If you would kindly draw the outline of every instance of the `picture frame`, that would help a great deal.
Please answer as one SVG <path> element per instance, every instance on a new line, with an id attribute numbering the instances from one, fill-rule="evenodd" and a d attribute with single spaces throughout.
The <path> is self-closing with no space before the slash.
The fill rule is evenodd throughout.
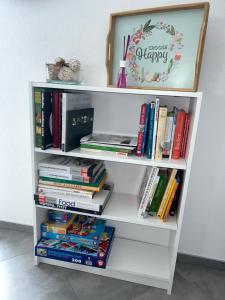
<path id="1" fill-rule="evenodd" d="M 130 34 L 130 41 L 126 61 L 126 67 L 128 82 L 127 88 L 134 88 L 166 90 L 189 91 L 197 91 L 198 87 L 201 66 L 206 33 L 209 10 L 209 2 L 203 2 L 201 3 L 195 3 L 160 7 L 138 10 L 115 13 L 110 15 L 109 33 L 107 37 L 106 46 L 107 85 L 116 87 L 117 78 L 123 51 L 123 39 Z"/>

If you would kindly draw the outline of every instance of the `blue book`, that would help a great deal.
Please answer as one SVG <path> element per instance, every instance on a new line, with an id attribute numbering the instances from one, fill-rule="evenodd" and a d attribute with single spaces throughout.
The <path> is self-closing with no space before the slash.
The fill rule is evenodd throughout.
<path id="1" fill-rule="evenodd" d="M 152 147 L 153 139 L 154 125 L 155 109 L 155 102 L 151 102 L 150 107 L 149 124 L 148 142 L 147 145 L 147 158 L 152 158 Z"/>
<path id="2" fill-rule="evenodd" d="M 148 103 L 147 106 L 146 111 L 146 115 L 144 127 L 143 141 L 142 142 L 141 154 L 144 155 L 146 149 L 147 141 L 146 143 L 148 128 L 149 113 L 150 111 L 150 103 Z"/>

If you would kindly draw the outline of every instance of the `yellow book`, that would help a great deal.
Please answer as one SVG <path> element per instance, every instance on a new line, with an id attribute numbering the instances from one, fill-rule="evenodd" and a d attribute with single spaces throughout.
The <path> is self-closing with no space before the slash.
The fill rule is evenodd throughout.
<path id="1" fill-rule="evenodd" d="M 155 158 L 156 160 L 160 160 L 162 159 L 162 155 L 163 151 L 162 144 L 164 141 L 166 127 L 167 115 L 167 107 L 160 107 L 159 110 L 158 124 L 156 142 Z"/>
<path id="2" fill-rule="evenodd" d="M 174 180 L 177 173 L 177 169 L 173 169 L 170 175 L 170 177 L 164 194 L 158 211 L 157 214 L 158 217 L 161 217 L 162 213 L 163 213 L 164 207 L 166 204 L 170 190 Z"/>
<path id="3" fill-rule="evenodd" d="M 162 220 L 164 216 L 168 205 L 171 199 L 174 189 L 176 185 L 176 181 L 177 182 L 175 178 L 173 181 L 167 197 L 165 204 L 163 208 L 163 209 L 162 213 L 160 217 Z"/>
<path id="4" fill-rule="evenodd" d="M 169 214 L 170 209 L 176 193 L 179 183 L 176 181 L 175 188 L 174 186 L 173 191 L 172 193 L 169 201 L 165 212 L 163 217 L 163 221 L 165 222 Z"/>

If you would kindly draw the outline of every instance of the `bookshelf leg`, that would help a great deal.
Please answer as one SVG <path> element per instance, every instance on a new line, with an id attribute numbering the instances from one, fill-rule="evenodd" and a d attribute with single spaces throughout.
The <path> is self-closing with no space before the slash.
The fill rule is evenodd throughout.
<path id="1" fill-rule="evenodd" d="M 34 265 L 37 266 L 39 265 L 39 258 L 35 256 L 34 259 Z"/>

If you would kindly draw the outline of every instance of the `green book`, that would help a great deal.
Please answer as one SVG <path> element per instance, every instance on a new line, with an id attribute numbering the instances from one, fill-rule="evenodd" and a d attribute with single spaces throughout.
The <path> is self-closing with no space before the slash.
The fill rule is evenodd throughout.
<path id="1" fill-rule="evenodd" d="M 80 148 L 87 149 L 91 149 L 107 151 L 118 152 L 129 153 L 132 151 L 128 149 L 119 148 L 111 146 L 104 145 L 100 145 L 86 144 L 82 144 L 81 143 Z"/>
<path id="2" fill-rule="evenodd" d="M 49 177 L 45 177 L 39 176 L 40 180 L 58 183 L 71 184 L 83 186 L 92 187 L 98 187 L 100 184 L 102 180 L 105 176 L 106 174 L 106 170 L 103 170 L 98 177 L 97 176 L 96 182 L 92 183 L 86 183 L 78 181 L 62 179 L 55 178 Z"/>
<path id="3" fill-rule="evenodd" d="M 34 100 L 35 118 L 35 146 L 37 147 L 41 147 L 42 143 L 41 122 L 42 124 L 42 109 L 41 96 L 42 98 L 41 92 L 42 90 L 38 88 L 35 88 L 34 91 Z"/>
<path id="4" fill-rule="evenodd" d="M 156 214 L 158 210 L 162 199 L 167 186 L 168 181 L 168 177 L 164 175 L 160 175 L 160 178 L 154 195 L 151 204 L 148 209 L 148 214 L 153 215 L 155 215 Z"/>

